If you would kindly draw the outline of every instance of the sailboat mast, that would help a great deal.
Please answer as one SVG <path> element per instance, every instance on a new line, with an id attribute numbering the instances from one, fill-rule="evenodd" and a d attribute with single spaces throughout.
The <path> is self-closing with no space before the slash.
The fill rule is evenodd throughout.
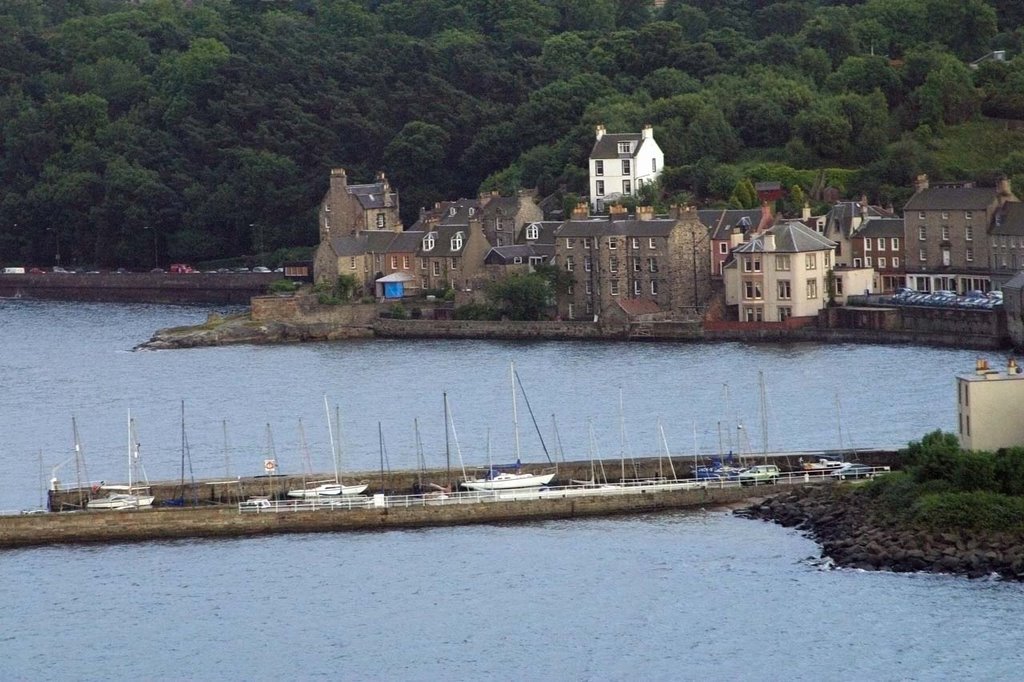
<path id="1" fill-rule="evenodd" d="M 180 476 L 180 489 L 181 487 L 180 497 L 184 500 L 184 484 L 185 462 L 186 443 L 185 424 L 185 404 L 183 399 L 181 402 L 181 441 Z"/>
<path id="2" fill-rule="evenodd" d="M 130 410 L 129 408 L 128 415 L 128 489 L 129 495 L 132 491 L 133 483 L 133 448 L 134 450 L 133 423 Z"/>
<path id="3" fill-rule="evenodd" d="M 83 466 L 82 455 L 82 450 L 79 432 L 77 426 L 76 418 L 72 415 L 72 422 L 75 456 L 76 476 L 76 480 L 80 507 L 84 507 L 85 502 L 83 498 L 82 487 L 82 470 Z"/>
<path id="4" fill-rule="evenodd" d="M 447 397 L 447 393 L 444 391 L 443 396 L 444 410 L 445 432 L 446 463 L 447 483 L 450 489 L 452 485 L 451 470 L 450 446 L 449 431 L 449 409 Z"/>
<path id="5" fill-rule="evenodd" d="M 518 424 L 515 379 L 514 361 L 510 365 L 510 377 L 512 397 L 513 416 L 514 428 L 515 446 L 516 462 L 517 466 L 521 463 L 520 452 L 520 441 Z"/>
<path id="6" fill-rule="evenodd" d="M 230 458 L 228 442 L 227 422 L 225 418 L 222 422 L 222 424 L 224 455 L 225 469 L 227 479 L 231 479 L 231 473 Z"/>
<path id="7" fill-rule="evenodd" d="M 759 371 L 759 386 L 760 400 L 762 439 L 764 463 L 767 463 L 768 445 L 767 410 L 765 388 L 763 371 Z"/>
<path id="8" fill-rule="evenodd" d="M 621 386 L 619 392 L 619 410 L 620 432 L 620 459 L 621 471 L 620 482 L 624 482 L 626 478 L 625 475 L 625 432 L 623 406 L 623 396 Z"/>
<path id="9" fill-rule="evenodd" d="M 340 479 L 339 474 L 338 455 L 335 443 L 331 417 L 327 396 L 325 394 L 324 399 L 325 411 L 328 421 L 329 437 L 335 476 L 335 483 L 338 484 Z"/>

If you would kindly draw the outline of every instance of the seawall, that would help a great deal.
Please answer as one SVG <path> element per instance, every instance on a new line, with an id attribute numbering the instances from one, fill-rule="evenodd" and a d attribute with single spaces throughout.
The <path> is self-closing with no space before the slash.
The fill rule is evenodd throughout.
<path id="1" fill-rule="evenodd" d="M 491 501 L 468 504 L 451 504 L 341 510 L 241 513 L 234 507 L 183 509 L 162 509 L 27 515 L 4 518 L 0 526 L 0 549 L 52 544 L 125 542 L 192 538 L 239 537 L 275 534 L 378 530 L 474 524 L 503 523 L 647 513 L 729 504 L 761 496 L 764 489 L 731 487 L 688 490 L 655 491 L 628 495 L 581 497 L 556 497 L 525 501 Z"/>
<path id="2" fill-rule="evenodd" d="M 280 276 L 273 273 L 195 273 L 183 274 L 161 273 L 123 273 L 68 274 L 47 273 L 43 274 L 0 274 L 0 297 L 91 302 L 166 303 L 175 304 L 180 303 L 249 304 L 251 298 L 265 292 L 269 283 Z"/>

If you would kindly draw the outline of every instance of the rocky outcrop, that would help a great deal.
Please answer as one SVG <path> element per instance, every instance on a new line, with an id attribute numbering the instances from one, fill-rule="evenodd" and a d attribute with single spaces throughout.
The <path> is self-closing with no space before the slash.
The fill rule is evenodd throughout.
<path id="1" fill-rule="evenodd" d="M 135 350 L 152 350 L 175 349 L 240 344 L 266 344 L 332 340 L 368 337 L 373 335 L 372 327 L 357 325 L 339 325 L 326 322 L 322 323 L 274 321 L 255 322 L 246 314 L 224 318 L 212 313 L 204 324 L 191 327 L 178 327 L 158 330 L 150 340 L 137 346 Z"/>
<path id="2" fill-rule="evenodd" d="M 735 512 L 742 516 L 767 520 L 804 531 L 822 546 L 822 557 L 829 557 L 837 566 L 874 570 L 889 570 L 899 572 L 926 572 L 959 574 L 974 578 L 996 574 L 1007 579 L 1024 580 L 1024 542 L 1018 533 L 980 533 L 954 529 L 943 531 L 908 526 L 886 518 L 856 486 L 842 485 L 803 486 Z"/>

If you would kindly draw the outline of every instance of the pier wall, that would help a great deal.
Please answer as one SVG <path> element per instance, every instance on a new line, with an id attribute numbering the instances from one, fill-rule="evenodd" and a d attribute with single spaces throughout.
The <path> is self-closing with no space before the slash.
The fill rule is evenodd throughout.
<path id="1" fill-rule="evenodd" d="M 123 273 L 68 274 L 47 273 L 43 274 L 0 274 L 0 297 L 17 297 L 29 299 L 95 302 L 184 303 L 249 304 L 251 297 L 265 293 L 268 284 L 280 276 L 273 273 L 220 273 L 216 274 L 194 273 L 185 274 L 163 273 Z"/>

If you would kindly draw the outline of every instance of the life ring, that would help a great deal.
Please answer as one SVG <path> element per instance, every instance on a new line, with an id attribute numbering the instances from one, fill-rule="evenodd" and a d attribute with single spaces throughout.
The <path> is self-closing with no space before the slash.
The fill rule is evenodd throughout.
<path id="1" fill-rule="evenodd" d="M 276 462 L 273 460 L 266 460 L 264 465 L 266 471 L 270 472 L 276 469 Z"/>

